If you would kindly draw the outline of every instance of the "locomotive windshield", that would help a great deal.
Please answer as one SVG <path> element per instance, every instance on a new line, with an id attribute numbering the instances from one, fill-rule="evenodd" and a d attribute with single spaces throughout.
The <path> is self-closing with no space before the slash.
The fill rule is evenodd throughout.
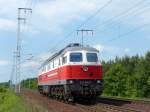
<path id="1" fill-rule="evenodd" d="M 90 62 L 97 62 L 98 60 L 97 54 L 95 53 L 89 53 L 85 54 L 87 55 L 87 61 Z"/>
<path id="2" fill-rule="evenodd" d="M 71 53 L 70 56 L 70 61 L 73 62 L 82 62 L 83 59 L 82 54 L 83 53 Z"/>

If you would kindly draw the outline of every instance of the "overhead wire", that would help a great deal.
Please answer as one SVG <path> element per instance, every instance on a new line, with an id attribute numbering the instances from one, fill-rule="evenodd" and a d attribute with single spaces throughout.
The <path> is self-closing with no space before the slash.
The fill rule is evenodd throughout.
<path id="1" fill-rule="evenodd" d="M 101 28 L 103 27 L 101 25 L 106 26 L 104 25 L 111 24 L 112 24 L 112 21 L 117 20 L 123 17 L 127 14 L 129 13 L 140 5 L 144 3 L 143 0 L 140 0 L 139 2 L 130 7 L 124 11 L 116 15 L 111 18 L 110 18 L 102 23 L 100 25 L 100 29 Z M 97 28 L 95 28 L 95 30 L 100 30 Z M 137 11 L 137 10 L 136 9 L 136 11 Z"/>
<path id="2" fill-rule="evenodd" d="M 32 14 L 30 12 L 26 11 L 25 13 L 24 11 L 24 17 L 26 20 L 25 24 L 24 24 L 22 33 L 23 37 L 22 35 L 22 40 L 27 37 L 29 29 L 29 22 L 31 18 Z M 25 0 L 24 7 L 25 8 L 32 8 L 31 5 L 32 0 Z M 22 51 L 24 51 L 24 46 L 22 43 Z M 24 56 L 25 58 L 25 55 L 21 55 Z M 22 58 L 23 58 L 23 57 L 22 56 Z"/>
<path id="3" fill-rule="evenodd" d="M 104 10 L 102 9 L 105 9 L 108 5 L 112 3 L 113 0 L 109 0 L 108 2 L 98 9 L 95 13 L 90 16 L 82 23 L 78 26 L 75 28 L 77 29 L 75 29 L 68 34 L 62 39 L 53 46 L 49 51 L 52 51 L 55 47 L 56 49 L 56 45 L 58 47 L 60 44 L 61 43 L 63 42 L 73 34 L 75 30 L 79 29 L 80 28 L 86 24 L 88 22 L 94 17 L 102 11 Z"/>
<path id="4" fill-rule="evenodd" d="M 145 23 L 136 28 L 133 29 L 125 33 L 121 34 L 118 34 L 120 35 L 106 41 L 100 43 L 104 45 L 105 43 L 105 45 L 111 42 L 119 39 L 127 36 L 138 31 L 139 30 L 144 28 L 145 27 L 149 26 L 150 24 L 150 22 L 146 23 Z M 105 53 L 107 52 L 104 53 L 104 51 L 102 51 L 101 54 L 107 54 Z"/>
<path id="5" fill-rule="evenodd" d="M 108 2 L 98 9 L 95 13 L 90 16 L 82 23 L 78 26 L 76 27 L 78 28 L 82 27 L 84 25 L 89 21 L 95 16 L 99 13 L 105 8 L 113 1 L 111 0 L 108 1 Z M 74 30 L 72 31 L 67 35 L 66 34 L 65 38 L 62 39 L 49 50 L 48 53 L 50 50 L 52 54 L 53 54 L 52 50 L 60 45 L 60 41 L 62 43 L 63 42 L 74 33 Z M 39 58 L 36 58 L 37 56 L 34 57 L 35 60 L 39 60 Z M 42 62 L 41 60 L 40 63 Z M 75 28 L 75 30 L 76 30 L 76 29 Z"/>
<path id="6" fill-rule="evenodd" d="M 143 0 L 139 2 L 134 5 L 126 10 L 115 16 L 105 21 L 103 24 L 105 23 L 109 24 L 107 23 L 115 19 L 116 20 L 118 18 L 120 18 L 126 15 L 134 9 L 136 8 L 143 3 Z M 80 28 L 86 24 L 88 22 L 100 12 L 112 2 L 112 0 L 109 1 L 109 2 L 99 9 L 85 21 L 80 25 L 75 28 Z M 70 32 L 67 36 L 66 34 L 65 38 L 62 39 L 52 47 L 49 51 L 53 51 L 52 50 L 60 45 L 60 43 L 64 42 L 64 41 L 74 33 L 74 31 Z M 120 34 L 119 38 L 120 36 L 120 38 L 126 35 L 136 31 L 136 30 L 141 29 L 141 27 L 147 26 L 144 24 L 144 25 L 135 29 L 124 34 Z M 109 40 L 110 41 L 112 41 L 116 39 L 117 38 Z"/>
<path id="7" fill-rule="evenodd" d="M 105 21 L 103 21 L 105 22 L 101 24 L 106 24 L 104 23 L 109 24 L 107 23 L 114 21 L 112 20 L 116 20 L 126 15 L 136 8 L 143 3 L 143 0 L 139 1 L 139 2 L 135 4 L 131 7 L 124 11 L 120 13 L 115 16 L 114 16 L 111 18 Z M 113 0 L 109 1 L 107 1 L 109 2 L 95 12 L 94 14 L 90 16 L 87 20 L 77 27 L 77 29 L 80 28 L 93 18 L 94 16 L 98 14 L 101 10 L 102 9 L 108 6 L 112 1 Z M 58 47 L 60 44 L 60 42 L 63 42 L 75 32 L 73 31 L 71 32 L 56 44 L 55 43 L 54 47 L 53 47 L 48 51 L 52 51 L 55 47 L 56 49 L 56 45 Z M 97 29 L 96 27 L 95 30 Z"/>
<path id="8" fill-rule="evenodd" d="M 23 30 L 24 36 L 23 36 L 25 38 L 28 37 L 28 35 L 30 31 L 30 28 L 31 28 L 31 24 L 30 24 L 32 20 L 32 17 L 33 17 L 32 13 L 34 11 L 37 2 L 37 0 L 26 0 L 25 6 L 24 6 L 25 8 L 31 8 L 32 9 L 32 12 L 31 13 L 27 13 L 25 14 L 25 17 L 27 21 L 26 21 L 26 24 L 24 25 L 24 30 Z M 22 65 L 27 62 L 27 61 L 24 61 L 23 63 L 21 63 Z M 25 58 L 26 56 L 23 57 Z M 23 48 L 24 46 L 22 46 Z M 26 59 L 23 59 L 26 60 Z M 28 61 L 29 61 L 29 60 Z M 28 77 L 29 77 L 29 76 Z"/>
<path id="9" fill-rule="evenodd" d="M 99 13 L 113 1 L 111 0 L 107 2 L 104 6 L 100 8 L 92 15 L 86 19 L 87 20 L 82 23 L 80 24 L 82 25 L 77 26 L 75 30 L 82 27 L 83 26 L 88 22 Z M 66 36 L 64 36 L 66 37 L 62 39 L 52 47 L 49 51 L 51 51 L 60 45 L 62 45 L 59 43 L 62 43 L 74 33 L 74 30 L 71 32 Z M 133 9 L 142 3 L 144 1 L 141 1 L 139 2 L 133 6 L 131 7 L 127 10 L 123 12 L 116 16 L 120 16 L 120 17 L 128 13 L 128 11 L 129 13 L 131 9 Z M 110 18 L 112 19 L 107 20 L 107 22 L 112 20 L 113 19 L 115 18 Z"/>
<path id="10" fill-rule="evenodd" d="M 120 34 L 119 38 L 118 36 L 109 40 L 108 40 L 104 42 L 103 43 L 103 44 L 111 42 L 118 39 L 126 36 L 139 30 L 149 25 L 150 25 L 150 22 L 146 23 L 145 23 L 136 28 L 133 29 L 125 33 L 121 34 Z"/>
<path id="11" fill-rule="evenodd" d="M 135 28 L 125 33 L 121 34 L 117 37 L 110 39 L 103 43 L 108 43 L 118 39 L 126 36 L 139 30 L 149 25 L 150 25 L 150 21 L 149 23 L 145 23 L 139 26 L 138 26 Z M 146 8 L 145 9 L 140 11 L 140 13 L 142 13 L 149 9 L 150 9 L 150 7 Z M 139 15 L 139 12 L 134 15 L 135 17 L 138 13 Z M 144 21 L 144 20 L 143 19 L 143 21 Z"/>
<path id="12" fill-rule="evenodd" d="M 105 22 L 101 24 L 104 25 L 105 23 L 108 24 L 117 24 L 112 22 L 115 20 L 119 20 L 118 21 L 122 18 L 127 18 L 129 14 L 131 14 L 132 12 L 132 14 L 136 12 L 136 13 L 134 16 L 138 14 L 139 14 L 139 12 L 137 14 L 137 10 L 138 11 L 140 10 L 141 12 L 140 13 L 145 12 L 144 11 L 150 9 L 144 6 L 148 4 L 142 4 L 144 3 L 143 0 L 142 0 L 140 1 L 127 9 L 124 11 L 120 13 L 105 21 L 103 21 Z M 101 30 L 101 32 L 106 33 L 104 31 L 106 30 Z M 95 28 L 95 29 L 93 27 L 94 31 L 98 30 Z M 120 33 L 118 36 L 120 37 Z M 142 9 L 143 11 L 141 11 Z"/>
<path id="13" fill-rule="evenodd" d="M 122 16 L 123 18 L 124 22 L 126 19 L 132 18 L 139 15 L 137 15 L 146 12 L 146 11 L 149 11 L 150 8 L 150 6 L 149 7 L 145 7 L 141 9 L 136 11 L 136 12 L 135 11 L 131 13 L 133 15 L 129 17 L 129 16 L 126 16 L 124 15 L 124 16 Z M 120 18 L 117 20 L 117 23 L 114 22 L 109 23 L 109 25 L 113 26 L 112 25 L 116 25 L 117 26 L 119 22 L 121 22 L 121 18 Z M 105 33 L 106 29 L 102 29 L 102 27 L 101 27 L 101 30 L 99 29 L 97 30 L 98 32 Z M 137 11 L 139 11 L 138 13 Z M 95 29 L 96 30 L 96 28 Z M 135 12 L 135 13 L 134 12 Z"/>
<path id="14" fill-rule="evenodd" d="M 33 14 L 32 13 L 28 14 L 30 13 L 26 14 L 26 17 L 24 18 L 27 18 L 27 21 L 24 27 L 24 38 L 28 37 L 32 27 L 31 21 L 32 21 Z M 37 0 L 30 0 L 31 1 L 26 3 L 26 7 L 25 5 L 26 8 L 31 8 L 33 13 L 35 8 L 35 7 L 37 3 Z M 30 1 L 28 0 L 26 0 L 28 1 Z M 27 4 L 28 3 L 28 6 Z"/>
<path id="15" fill-rule="evenodd" d="M 26 24 L 26 26 L 25 31 L 28 32 L 29 30 L 30 25 L 32 17 L 33 17 L 32 14 L 28 14 L 30 13 L 26 14 L 26 17 L 28 21 Z M 26 6 L 26 8 L 31 8 L 33 13 L 36 3 L 37 2 L 33 2 L 38 0 L 31 0 L 29 4 L 28 2 L 29 6 Z M 26 34 L 28 34 L 27 32 Z M 27 0 L 27 1 L 28 1 L 29 0 Z"/>

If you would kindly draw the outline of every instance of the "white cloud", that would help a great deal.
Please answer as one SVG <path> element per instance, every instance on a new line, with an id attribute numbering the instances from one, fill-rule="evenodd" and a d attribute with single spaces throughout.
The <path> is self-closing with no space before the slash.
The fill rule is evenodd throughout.
<path id="1" fill-rule="evenodd" d="M 103 52 L 104 48 L 104 46 L 100 45 L 94 45 L 93 47 L 97 49 L 97 51 L 98 49 L 100 53 Z"/>
<path id="2" fill-rule="evenodd" d="M 7 66 L 9 63 L 7 60 L 0 60 L 0 66 Z"/>
<path id="3" fill-rule="evenodd" d="M 0 18 L 0 30 L 16 30 L 16 23 L 15 22 L 8 19 L 4 19 Z"/>
<path id="4" fill-rule="evenodd" d="M 22 0 L 0 0 L 0 31 L 4 31 L 2 30 L 9 31 L 14 31 L 14 30 L 16 31 L 17 13 L 17 9 L 18 7 L 22 7 L 24 5 L 24 1 Z"/>
<path id="5" fill-rule="evenodd" d="M 39 23 L 38 24 L 39 28 L 39 32 L 41 28 L 42 29 L 51 33 L 57 34 L 61 34 L 65 32 L 66 30 L 66 26 L 72 24 L 74 25 L 74 29 L 76 27 L 79 21 L 82 22 L 88 18 L 91 15 L 97 11 L 97 9 L 98 9 L 106 4 L 109 0 L 98 0 L 100 1 L 94 0 L 83 0 L 85 1 L 79 0 L 64 0 L 58 1 L 60 0 L 57 0 L 53 1 L 49 1 L 41 2 L 38 4 L 33 12 L 33 20 L 35 20 L 33 24 Z M 133 0 L 125 1 L 127 0 L 122 1 L 118 0 L 116 0 L 114 1 L 100 13 L 95 17 L 99 21 L 96 21 L 97 25 L 102 23 L 107 20 L 113 17 L 122 12 L 124 12 L 137 4 L 140 0 L 137 1 Z M 146 23 L 148 20 L 149 19 L 145 20 L 145 18 L 150 18 L 150 15 L 148 11 L 142 13 L 135 16 L 132 16 L 137 12 L 146 7 L 143 6 L 147 6 L 148 0 L 145 0 L 144 2 L 138 5 L 132 10 L 131 11 L 129 14 L 127 12 L 127 16 L 124 16 L 118 20 L 113 22 L 114 23 L 118 22 L 124 27 L 130 27 L 132 28 L 137 27 L 142 24 Z M 132 18 L 130 19 L 128 21 L 128 18 Z M 109 27 L 106 24 L 107 28 Z M 100 25 L 99 25 L 100 27 L 102 26 Z"/>
<path id="6" fill-rule="evenodd" d="M 129 48 L 125 48 L 124 52 L 125 50 L 125 54 L 126 53 L 130 52 L 132 50 Z"/>
<path id="7" fill-rule="evenodd" d="M 127 54 L 127 55 L 131 52 L 131 48 L 125 48 L 117 46 L 106 45 L 98 44 L 93 46 L 95 47 L 94 48 L 98 49 L 99 50 L 101 55 L 99 56 L 103 56 L 101 58 L 105 60 L 109 60 L 115 58 L 117 56 L 123 56 Z"/>
<path id="8" fill-rule="evenodd" d="M 112 53 L 113 54 L 118 52 L 122 50 L 122 49 L 116 46 L 110 46 L 99 44 L 95 45 L 94 44 L 94 48 L 95 48 L 101 52 L 99 53 L 103 52 Z"/>
<path id="9" fill-rule="evenodd" d="M 80 0 L 65 0 L 59 1 L 61 0 L 55 0 L 57 1 L 42 2 L 37 5 L 33 13 L 34 17 L 34 19 L 40 26 L 40 28 L 43 28 L 48 31 L 56 34 L 63 33 L 65 29 L 63 28 L 67 25 L 71 23 L 72 24 L 76 24 L 78 20 L 82 21 L 86 19 L 92 11 L 94 11 L 99 7 L 103 6 L 108 0 L 106 1 L 100 0 L 102 1 L 93 0 L 92 2 L 89 0 L 84 1 Z M 36 19 L 38 20 L 35 20 Z"/>
<path id="10" fill-rule="evenodd" d="M 4 15 L 8 17 L 12 16 L 16 17 L 14 16 L 17 16 L 17 8 L 20 7 L 24 7 L 25 5 L 24 6 L 25 2 L 24 1 L 26 0 L 0 0 L 0 15 Z"/>
<path id="11" fill-rule="evenodd" d="M 46 31 L 50 33 L 59 34 L 60 34 L 64 33 L 66 26 L 72 24 L 76 26 L 79 21 L 81 22 L 83 21 L 91 15 L 99 8 L 103 6 L 110 0 L 84 0 L 55 0 L 51 1 L 45 0 L 47 1 L 39 1 L 33 11 L 32 20 L 31 22 L 33 23 L 30 30 L 32 30 L 31 33 L 34 34 L 38 34 L 38 32 Z M 11 27 L 11 29 L 14 25 L 14 21 L 16 20 L 17 16 L 17 8 L 20 7 L 24 7 L 25 5 L 26 0 L 22 1 L 18 0 L 1 0 L 0 3 L 0 19 L 2 15 L 2 17 L 7 17 L 3 19 L 5 19 L 8 21 L 1 22 L 0 30 L 6 26 Z M 97 21 L 97 25 L 100 22 L 102 22 L 124 11 L 138 3 L 140 0 L 137 1 L 133 0 L 125 1 L 115 0 L 99 14 L 96 17 L 101 21 Z M 150 18 L 150 14 L 147 10 L 141 14 L 139 14 L 129 21 L 130 20 L 126 20 L 126 17 L 129 18 L 133 16 L 132 12 L 128 15 L 120 19 L 120 22 L 123 24 L 121 25 L 136 27 L 138 23 L 139 25 L 147 22 L 150 19 L 144 20 L 146 18 Z M 144 0 L 138 7 L 137 5 L 138 10 L 133 10 L 133 13 L 137 12 L 141 9 L 145 6 L 142 4 L 147 4 L 148 7 L 148 0 Z"/>
<path id="12" fill-rule="evenodd" d="M 122 51 L 123 50 L 119 47 L 115 46 L 105 46 L 104 50 L 107 52 L 112 53 L 112 54 L 115 53 Z"/>
<path id="13" fill-rule="evenodd" d="M 28 61 L 22 64 L 22 67 L 27 68 L 36 68 L 40 66 L 41 64 L 42 63 L 52 55 L 52 53 L 51 53 L 47 52 L 49 53 L 45 53 L 39 54 L 39 55 L 34 57 L 33 55 L 33 59 L 32 57 L 31 61 Z"/>
<path id="14" fill-rule="evenodd" d="M 38 56 L 37 58 L 42 61 L 46 60 L 47 59 L 54 54 L 50 52 L 46 52 L 48 53 L 43 53 Z"/>
<path id="15" fill-rule="evenodd" d="M 28 61 L 30 62 L 26 62 L 22 64 L 22 67 L 27 68 L 34 68 L 39 66 L 40 65 L 39 62 L 35 61 Z"/>

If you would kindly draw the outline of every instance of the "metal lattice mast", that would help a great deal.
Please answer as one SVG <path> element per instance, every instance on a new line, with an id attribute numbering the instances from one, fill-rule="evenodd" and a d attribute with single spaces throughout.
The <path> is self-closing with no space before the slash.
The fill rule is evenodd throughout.
<path id="1" fill-rule="evenodd" d="M 18 93 L 20 93 L 20 84 L 21 70 L 21 64 L 20 66 L 21 62 L 21 35 L 20 37 L 21 29 L 21 23 L 23 20 L 25 24 L 26 21 L 26 18 L 22 17 L 24 18 L 21 17 L 21 13 L 23 10 L 25 14 L 28 10 L 29 11 L 32 13 L 32 9 L 28 8 L 18 8 L 18 22 L 17 37 L 17 42 L 16 57 L 16 77 L 15 75 L 16 79 L 15 92 Z"/>

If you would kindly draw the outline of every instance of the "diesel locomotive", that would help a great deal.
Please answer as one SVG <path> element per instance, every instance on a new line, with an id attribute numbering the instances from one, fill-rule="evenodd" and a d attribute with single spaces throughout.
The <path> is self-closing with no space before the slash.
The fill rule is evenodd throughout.
<path id="1" fill-rule="evenodd" d="M 38 91 L 42 94 L 50 96 L 57 98 L 63 99 L 68 101 L 72 101 L 79 98 L 85 98 L 90 99 L 95 98 L 100 95 L 101 95 L 103 89 L 102 70 L 102 66 L 100 62 L 99 63 L 98 55 L 99 51 L 96 49 L 92 47 L 88 46 L 84 46 L 77 43 L 72 43 L 74 44 L 70 44 L 63 49 L 56 53 L 50 57 L 44 62 L 40 68 L 38 76 Z"/>

